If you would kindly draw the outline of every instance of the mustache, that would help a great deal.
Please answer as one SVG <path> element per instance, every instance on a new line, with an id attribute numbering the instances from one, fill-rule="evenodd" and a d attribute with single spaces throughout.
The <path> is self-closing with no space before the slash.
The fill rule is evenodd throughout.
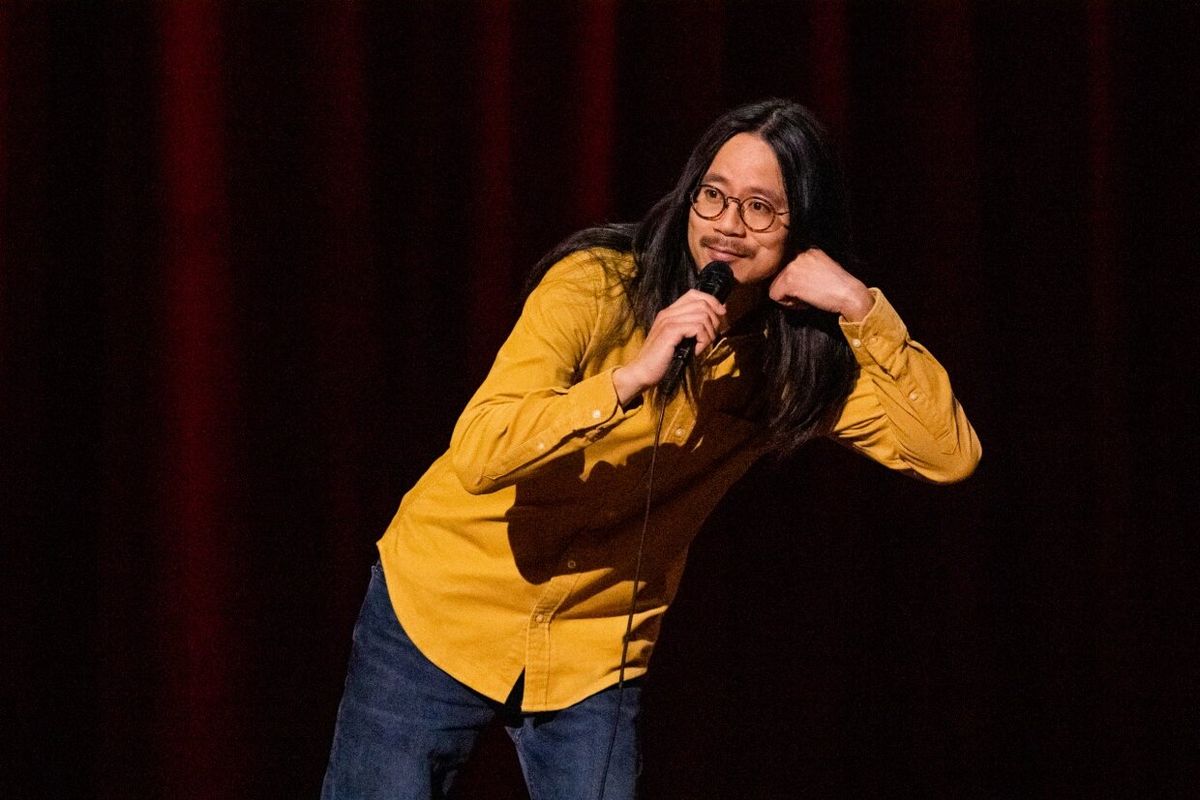
<path id="1" fill-rule="evenodd" d="M 702 247 L 708 247 L 730 253 L 739 257 L 748 257 L 753 254 L 743 246 L 735 241 L 723 237 L 712 235 L 705 235 L 700 238 L 699 242 Z"/>

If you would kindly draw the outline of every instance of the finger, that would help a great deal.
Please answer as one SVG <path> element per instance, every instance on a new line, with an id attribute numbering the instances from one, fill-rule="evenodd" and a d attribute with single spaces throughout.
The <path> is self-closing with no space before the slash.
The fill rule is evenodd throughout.
<path id="1" fill-rule="evenodd" d="M 705 314 L 691 314 L 684 318 L 673 320 L 669 324 L 665 339 L 670 342 L 670 346 L 674 348 L 687 339 L 693 339 L 695 343 L 695 352 L 700 352 L 710 345 L 716 338 L 717 327 L 709 316 Z"/>
<path id="2" fill-rule="evenodd" d="M 769 298 L 773 301 L 780 304 L 784 304 L 791 296 L 784 284 L 780 281 L 776 281 L 769 287 L 768 294 Z"/>
<path id="3" fill-rule="evenodd" d="M 811 308 L 811 305 L 793 296 L 784 296 L 778 299 L 772 298 L 780 305 L 786 308 L 796 310 L 805 310 Z"/>
<path id="4" fill-rule="evenodd" d="M 719 328 L 727 312 L 726 306 L 711 295 L 693 290 L 688 293 L 690 294 L 694 293 L 697 301 L 695 306 L 703 309 L 708 313 L 714 327 Z"/>
<path id="5" fill-rule="evenodd" d="M 717 339 L 719 327 L 717 323 L 712 317 L 707 316 L 696 321 L 697 327 L 692 336 L 696 341 L 695 350 L 697 354 L 703 351 Z"/>
<path id="6" fill-rule="evenodd" d="M 717 326 L 709 315 L 702 313 L 694 313 L 671 321 L 671 338 L 675 339 L 676 343 L 686 338 L 694 338 L 698 341 L 710 341 L 714 339 Z"/>
<path id="7" fill-rule="evenodd" d="M 687 292 L 684 296 L 694 298 L 700 300 L 707 306 L 720 314 L 724 314 L 726 309 L 724 304 L 713 295 L 694 289 Z"/>
<path id="8" fill-rule="evenodd" d="M 702 334 L 705 328 L 703 320 L 694 316 L 680 318 L 660 319 L 652 329 L 648 338 L 648 344 L 668 350 L 672 350 L 689 337 L 696 338 Z"/>
<path id="9" fill-rule="evenodd" d="M 726 310 L 725 305 L 718 300 L 712 295 L 693 289 L 685 293 L 670 306 L 666 310 L 681 308 L 686 308 L 701 305 L 710 309 L 719 314 L 724 314 Z"/>
<path id="10" fill-rule="evenodd" d="M 660 314 L 656 321 L 661 320 L 662 324 L 673 324 L 679 322 L 684 322 L 690 324 L 701 322 L 710 326 L 715 329 L 719 329 L 724 318 L 723 306 L 714 307 L 705 303 L 691 303 L 684 305 L 671 307 Z"/>

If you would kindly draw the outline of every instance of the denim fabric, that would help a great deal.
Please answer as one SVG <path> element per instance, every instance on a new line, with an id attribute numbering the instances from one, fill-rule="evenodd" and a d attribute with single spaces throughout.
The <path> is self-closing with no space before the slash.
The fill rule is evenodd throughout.
<path id="1" fill-rule="evenodd" d="M 641 683 L 640 679 L 627 681 L 620 702 L 620 721 L 607 776 L 603 772 L 618 707 L 618 690 L 613 686 L 561 711 L 520 715 L 516 718 L 506 720 L 506 728 L 516 747 L 532 800 L 600 800 L 599 783 L 604 780 L 603 800 L 629 800 L 635 797 L 637 777 L 640 770 L 640 756 L 637 728 Z"/>
<path id="2" fill-rule="evenodd" d="M 410 641 L 393 613 L 381 568 L 376 564 L 353 636 L 353 648 L 322 792 L 322 800 L 431 800 L 445 797 L 460 767 L 465 763 L 481 730 L 499 713 L 516 747 L 532 800 L 600 800 L 598 793 L 617 706 L 618 693 L 613 686 L 559 712 L 519 714 L 520 681 L 508 703 L 497 703 L 462 684 L 428 661 Z M 620 704 L 618 733 L 602 800 L 629 800 L 634 797 L 639 761 L 637 733 L 640 681 L 627 682 Z"/>

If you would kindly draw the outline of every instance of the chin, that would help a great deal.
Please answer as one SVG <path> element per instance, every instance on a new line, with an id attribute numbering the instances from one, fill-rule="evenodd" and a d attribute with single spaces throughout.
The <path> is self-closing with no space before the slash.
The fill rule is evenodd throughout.
<path id="1" fill-rule="evenodd" d="M 755 268 L 754 265 L 743 265 L 733 262 L 731 266 L 735 280 L 739 285 L 746 286 L 751 286 L 761 284 L 773 277 L 774 273 L 766 272 Z"/>

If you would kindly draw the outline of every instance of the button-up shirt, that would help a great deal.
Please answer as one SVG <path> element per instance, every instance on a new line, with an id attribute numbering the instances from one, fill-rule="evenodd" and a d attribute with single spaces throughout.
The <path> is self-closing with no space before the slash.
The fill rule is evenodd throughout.
<path id="1" fill-rule="evenodd" d="M 612 382 L 612 372 L 635 357 L 645 338 L 630 314 L 621 279 L 634 269 L 629 253 L 579 251 L 553 266 L 532 293 L 488 375 L 458 420 L 448 449 L 406 495 L 378 547 L 396 617 L 417 647 L 442 670 L 490 698 L 503 702 L 524 670 L 524 712 L 561 709 L 617 682 L 646 498 L 647 473 L 660 416 L 650 391 L 642 402 L 622 408 Z M 645 672 L 662 619 L 677 589 L 691 539 L 722 496 L 764 451 L 765 431 L 760 418 L 762 330 L 720 338 L 700 358 L 698 388 L 689 396 L 681 391 L 665 406 L 653 480 L 653 499 L 627 657 L 627 679 Z M 980 455 L 979 441 L 951 390 L 946 373 L 926 350 L 908 337 L 905 326 L 879 290 L 871 289 L 875 305 L 862 321 L 840 323 L 859 366 L 859 376 L 830 434 L 886 466 L 942 483 L 969 475 Z"/>

